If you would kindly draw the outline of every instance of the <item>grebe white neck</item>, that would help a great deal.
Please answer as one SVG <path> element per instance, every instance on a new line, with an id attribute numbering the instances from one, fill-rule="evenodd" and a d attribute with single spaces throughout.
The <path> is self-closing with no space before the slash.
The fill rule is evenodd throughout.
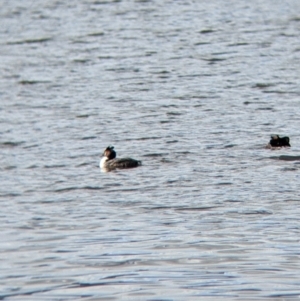
<path id="1" fill-rule="evenodd" d="M 100 168 L 104 168 L 106 163 L 108 160 L 109 159 L 105 156 L 101 158 L 100 163 Z"/>

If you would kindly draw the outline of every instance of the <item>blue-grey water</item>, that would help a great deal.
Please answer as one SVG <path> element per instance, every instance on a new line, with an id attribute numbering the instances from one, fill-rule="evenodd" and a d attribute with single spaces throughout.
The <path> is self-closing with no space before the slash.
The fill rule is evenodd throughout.
<path id="1" fill-rule="evenodd" d="M 300 298 L 300 127 L 300 0 L 211 1 L 83 0 L 64 1 L 52 0 L 1 0 L 0 5 L 0 182 L 0 228 L 1 232 L 0 257 L 0 300 L 147 300 L 151 301 L 212 300 L 295 300 Z M 102 151 L 109 145 L 114 145 L 119 157 L 129 156 L 143 161 L 142 167 L 105 173 L 98 168 Z M 292 148 L 276 150 L 264 149 L 271 134 L 289 135 Z"/>

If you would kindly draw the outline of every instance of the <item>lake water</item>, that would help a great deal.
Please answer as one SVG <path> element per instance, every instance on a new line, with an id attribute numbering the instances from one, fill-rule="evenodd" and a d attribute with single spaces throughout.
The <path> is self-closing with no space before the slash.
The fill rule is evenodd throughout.
<path id="1" fill-rule="evenodd" d="M 300 110 L 300 0 L 208 1 L 76 0 L 72 1 L 2 0 L 0 6 L 0 96 L 1 104 L 0 167 L 1 193 L 0 300 L 146 300 L 150 301 L 211 300 L 295 300 L 300 298 L 300 134 L 299 130 Z M 105 173 L 98 168 L 102 151 L 109 145 L 114 145 L 119 157 L 129 156 L 144 162 L 142 167 Z M 292 148 L 276 150 L 265 149 L 271 134 L 289 135 Z"/>

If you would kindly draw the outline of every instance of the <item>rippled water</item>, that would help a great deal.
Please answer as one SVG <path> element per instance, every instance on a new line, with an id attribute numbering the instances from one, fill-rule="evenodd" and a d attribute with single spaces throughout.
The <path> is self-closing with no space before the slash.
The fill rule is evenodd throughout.
<path id="1" fill-rule="evenodd" d="M 95 0 L 53 1 L 30 1 L 2 0 L 0 14 L 0 64 L 1 134 L 0 138 L 1 192 L 0 300 L 127 300 L 284 300 L 300 298 L 299 227 L 300 147 L 299 143 L 300 93 L 299 67 L 300 55 L 300 4 L 299 0 L 209 1 L 101 1 Z M 110 144 L 115 146 L 119 156 L 129 156 L 143 161 L 143 166 L 135 169 L 102 173 L 98 167 L 100 154 Z M 271 134 L 289 135 L 292 149 L 270 150 L 264 148 Z"/>

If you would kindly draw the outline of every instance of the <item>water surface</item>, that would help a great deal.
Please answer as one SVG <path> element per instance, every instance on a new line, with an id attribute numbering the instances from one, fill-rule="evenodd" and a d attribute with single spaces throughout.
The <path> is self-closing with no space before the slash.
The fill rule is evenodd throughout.
<path id="1" fill-rule="evenodd" d="M 277 300 L 298 299 L 300 295 L 299 250 L 299 201 L 300 169 L 299 120 L 300 2 L 295 0 L 280 1 L 256 0 L 249 3 L 238 1 L 95 1 L 29 1 L 3 0 L 0 12 L 0 79 L 1 118 L 0 145 L 1 178 L 0 199 L 1 254 L 0 300 L 190 300 Z M 108 145 L 114 145 L 119 157 L 129 156 L 143 161 L 143 166 L 135 169 L 102 173 L 98 167 L 100 155 Z M 270 150 L 264 148 L 271 134 L 288 135 L 292 145 L 291 149 Z"/>

